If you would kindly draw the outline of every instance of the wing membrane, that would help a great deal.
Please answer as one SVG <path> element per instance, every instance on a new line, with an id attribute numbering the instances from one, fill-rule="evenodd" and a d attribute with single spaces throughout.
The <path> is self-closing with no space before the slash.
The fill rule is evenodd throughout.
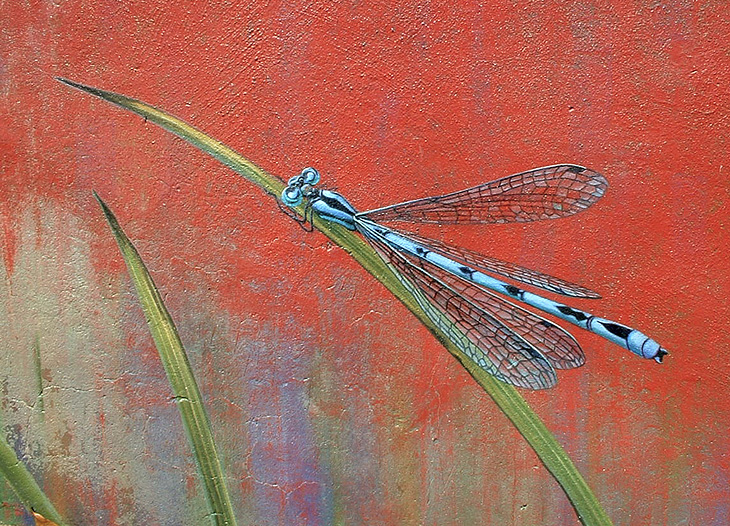
<path id="1" fill-rule="evenodd" d="M 429 317 L 459 348 L 488 373 L 505 382 L 519 387 L 531 389 L 543 389 L 553 387 L 557 381 L 555 370 L 541 353 L 497 317 L 487 312 L 460 295 L 443 282 L 411 262 L 380 239 L 377 233 L 367 229 L 367 225 L 361 225 L 366 238 Z M 444 316 L 452 323 L 444 323 Z"/>
<path id="2" fill-rule="evenodd" d="M 608 186 L 606 179 L 597 172 L 576 165 L 562 164 L 526 171 L 464 190 L 436 197 L 430 197 L 406 202 L 362 213 L 358 217 L 366 217 L 374 221 L 399 221 L 448 224 L 527 222 L 569 216 L 592 205 L 604 194 Z"/>
<path id="3" fill-rule="evenodd" d="M 534 347 L 557 369 L 568 369 L 578 367 L 585 363 L 585 356 L 580 346 L 573 336 L 558 325 L 535 314 L 471 282 L 462 279 L 434 265 L 428 261 L 405 255 L 411 265 L 419 267 L 480 309 L 498 319 Z"/>

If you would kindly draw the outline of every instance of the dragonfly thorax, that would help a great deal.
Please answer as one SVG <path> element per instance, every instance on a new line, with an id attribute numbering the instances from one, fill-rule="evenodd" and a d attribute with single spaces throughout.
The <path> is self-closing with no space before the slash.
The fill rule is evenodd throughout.
<path id="1" fill-rule="evenodd" d="M 311 209 L 315 212 L 323 219 L 341 224 L 350 230 L 356 230 L 354 217 L 357 212 L 353 206 L 340 194 L 336 192 L 325 190 L 312 189 L 309 197 Z"/>

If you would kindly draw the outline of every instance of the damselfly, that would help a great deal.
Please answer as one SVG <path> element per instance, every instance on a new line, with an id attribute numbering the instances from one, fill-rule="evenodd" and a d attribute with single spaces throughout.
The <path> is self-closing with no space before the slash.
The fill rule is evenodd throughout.
<path id="1" fill-rule="evenodd" d="M 297 207 L 306 199 L 304 222 L 314 213 L 324 220 L 335 222 L 362 234 L 435 325 L 474 362 L 501 381 L 528 389 L 550 388 L 558 382 L 555 370 L 577 367 L 585 363 L 584 353 L 572 335 L 554 323 L 505 299 L 515 300 L 606 338 L 641 357 L 660 361 L 668 352 L 653 340 L 637 330 L 551 300 L 502 281 L 492 276 L 496 274 L 555 293 L 579 298 L 599 298 L 597 294 L 581 286 L 532 270 L 414 234 L 383 226 L 380 222 L 395 221 L 418 223 L 458 224 L 526 222 L 569 216 L 590 206 L 603 196 L 608 186 L 606 179 L 597 172 L 576 165 L 562 164 L 530 170 L 447 195 L 419 199 L 360 213 L 339 193 L 315 188 L 320 178 L 318 171 L 310 167 L 290 179 L 281 199 L 289 207 Z"/>

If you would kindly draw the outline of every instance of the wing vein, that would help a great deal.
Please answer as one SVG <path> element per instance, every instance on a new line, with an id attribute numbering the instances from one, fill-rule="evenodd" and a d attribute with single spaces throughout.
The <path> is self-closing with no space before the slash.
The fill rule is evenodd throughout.
<path id="1" fill-rule="evenodd" d="M 608 186 L 606 179 L 595 171 L 572 164 L 561 164 L 526 171 L 471 188 L 440 196 L 423 198 L 365 212 L 357 215 L 377 222 L 392 221 L 451 224 L 525 222 L 569 216 L 590 206 L 603 196 Z"/>
<path id="2" fill-rule="evenodd" d="M 501 380 L 519 387 L 531 389 L 542 389 L 553 387 L 557 381 L 555 371 L 550 363 L 535 347 L 498 318 L 473 303 L 436 277 L 407 259 L 404 255 L 390 247 L 378 233 L 368 228 L 367 224 L 358 222 L 357 227 L 431 320 L 471 359 L 486 371 Z M 444 315 L 450 323 L 444 322 Z"/>

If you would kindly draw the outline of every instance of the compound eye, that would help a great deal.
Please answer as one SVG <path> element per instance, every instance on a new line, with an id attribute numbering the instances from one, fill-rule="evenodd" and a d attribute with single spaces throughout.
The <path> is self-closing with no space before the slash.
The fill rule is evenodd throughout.
<path id="1" fill-rule="evenodd" d="M 301 173 L 301 176 L 306 184 L 315 185 L 320 181 L 320 174 L 316 169 L 311 167 L 304 168 Z"/>
<path id="2" fill-rule="evenodd" d="M 303 197 L 301 189 L 298 187 L 286 187 L 282 193 L 282 202 L 286 205 L 290 207 L 294 207 L 298 206 L 302 203 Z"/>

